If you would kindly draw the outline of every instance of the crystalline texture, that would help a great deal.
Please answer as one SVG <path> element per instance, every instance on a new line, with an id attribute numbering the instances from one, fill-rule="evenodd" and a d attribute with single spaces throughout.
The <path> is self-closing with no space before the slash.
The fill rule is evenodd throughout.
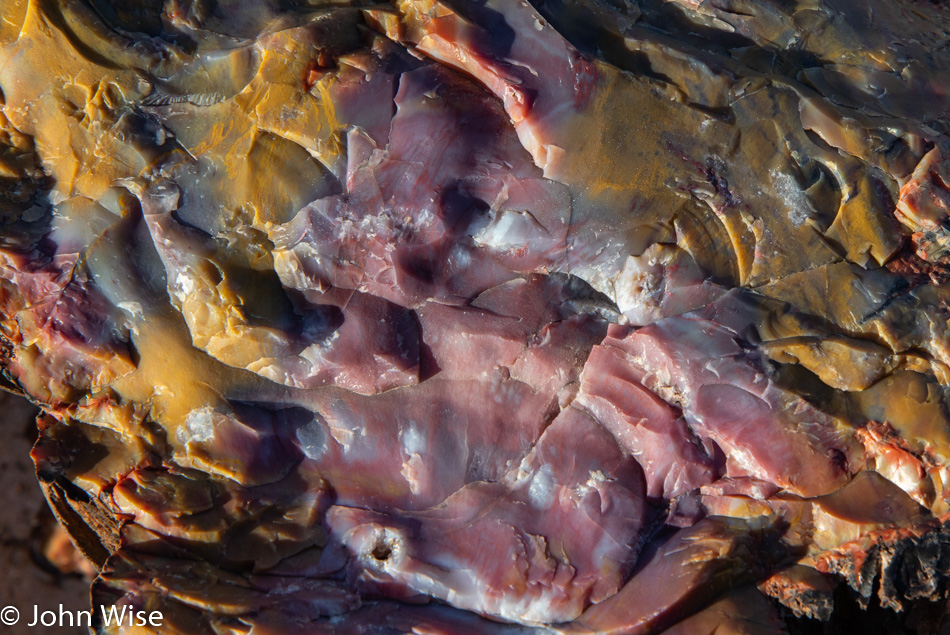
<path id="1" fill-rule="evenodd" d="M 269 3 L 218 1 L 4 0 L 0 5 L 0 326 L 3 384 L 42 406 L 33 460 L 56 515 L 99 570 L 92 602 L 162 610 L 165 633 L 686 633 L 717 629 L 780 633 L 803 626 L 789 615 L 848 624 L 938 626 L 948 591 L 950 484 L 948 229 L 950 225 L 950 15 L 940 2 L 556 0 L 395 0 L 385 5 L 353 0 Z"/>

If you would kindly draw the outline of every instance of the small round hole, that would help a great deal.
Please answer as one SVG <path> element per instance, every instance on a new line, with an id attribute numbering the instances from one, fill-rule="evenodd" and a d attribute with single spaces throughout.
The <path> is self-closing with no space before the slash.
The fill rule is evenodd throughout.
<path id="1" fill-rule="evenodd" d="M 378 542 L 372 551 L 372 555 L 376 560 L 385 561 L 389 559 L 392 555 L 392 546 L 384 542 Z"/>

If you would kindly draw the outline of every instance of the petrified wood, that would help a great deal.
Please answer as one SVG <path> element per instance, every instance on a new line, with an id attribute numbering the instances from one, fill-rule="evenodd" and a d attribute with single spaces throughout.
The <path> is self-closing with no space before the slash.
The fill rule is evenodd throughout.
<path id="1" fill-rule="evenodd" d="M 846 632 L 849 626 L 936 633 L 947 599 L 950 547 L 950 9 L 940 0 L 396 0 L 392 2 L 188 0 L 3 0 L 0 24 L 0 309 L 4 383 L 42 407 L 33 460 L 55 513 L 99 571 L 93 604 L 164 612 L 163 633 L 463 633 Z"/>

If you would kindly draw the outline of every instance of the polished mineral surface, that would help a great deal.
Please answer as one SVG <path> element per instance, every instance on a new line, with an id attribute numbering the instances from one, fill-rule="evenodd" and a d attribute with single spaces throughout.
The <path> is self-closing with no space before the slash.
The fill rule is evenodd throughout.
<path id="1" fill-rule="evenodd" d="M 0 5 L 0 306 L 4 384 L 43 407 L 33 459 L 53 510 L 98 569 L 92 603 L 163 611 L 163 632 L 194 634 L 549 634 L 841 632 L 842 624 L 934 633 L 941 621 L 950 571 L 950 55 L 950 8 L 941 0 L 395 0 L 387 5 L 351 0 L 135 0 L 1 0 Z"/>

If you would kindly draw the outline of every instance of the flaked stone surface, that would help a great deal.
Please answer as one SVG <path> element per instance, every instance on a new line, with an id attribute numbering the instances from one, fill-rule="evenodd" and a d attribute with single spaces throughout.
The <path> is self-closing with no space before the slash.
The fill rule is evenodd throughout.
<path id="1" fill-rule="evenodd" d="M 950 17 L 942 3 L 536 0 L 245 3 L 227 0 L 114 3 L 107 0 L 5 0 L 0 28 L 0 313 L 4 384 L 42 406 L 32 458 L 51 509 L 98 572 L 92 604 L 165 612 L 164 633 L 633 633 L 718 628 L 770 633 L 855 622 L 934 632 L 947 599 L 950 460 L 948 305 L 950 201 Z"/>

